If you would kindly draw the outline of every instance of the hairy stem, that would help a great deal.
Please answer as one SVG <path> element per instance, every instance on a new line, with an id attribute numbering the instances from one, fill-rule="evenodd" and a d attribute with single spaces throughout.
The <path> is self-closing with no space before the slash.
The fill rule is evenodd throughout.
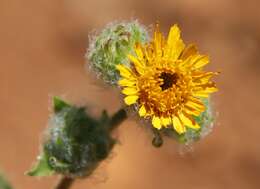
<path id="1" fill-rule="evenodd" d="M 126 111 L 122 108 L 123 109 L 119 109 L 111 118 L 109 126 L 110 124 L 110 126 L 109 130 L 111 131 L 118 127 L 127 117 L 127 115 Z"/>
<path id="2" fill-rule="evenodd" d="M 61 177 L 61 178 L 57 184 L 54 188 L 55 189 L 69 189 L 72 185 L 75 180 L 75 179 L 67 177 L 63 177 L 65 176 Z"/>

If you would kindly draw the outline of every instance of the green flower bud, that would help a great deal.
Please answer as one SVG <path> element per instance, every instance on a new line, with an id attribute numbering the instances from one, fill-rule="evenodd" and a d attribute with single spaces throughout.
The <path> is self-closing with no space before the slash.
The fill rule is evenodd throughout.
<path id="1" fill-rule="evenodd" d="M 85 57 L 89 60 L 90 66 L 96 73 L 100 77 L 106 82 L 110 84 L 116 84 L 119 78 L 119 74 L 116 69 L 116 65 L 119 64 L 129 65 L 130 63 L 127 57 L 128 54 L 133 53 L 134 46 L 137 42 L 142 44 L 148 40 L 148 34 L 145 28 L 136 21 L 133 21 L 128 23 L 123 22 L 114 24 L 109 24 L 99 35 L 92 37 L 89 48 Z"/>
<path id="2" fill-rule="evenodd" d="M 2 172 L 0 172 L 0 189 L 12 189 L 12 188 L 10 184 L 6 179 L 4 175 L 3 176 Z"/>

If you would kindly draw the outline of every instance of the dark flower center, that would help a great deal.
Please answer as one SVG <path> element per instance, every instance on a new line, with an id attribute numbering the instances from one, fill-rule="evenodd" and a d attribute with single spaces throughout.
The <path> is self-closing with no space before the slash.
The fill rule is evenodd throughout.
<path id="1" fill-rule="evenodd" d="M 178 75 L 175 73 L 168 73 L 164 72 L 158 77 L 162 79 L 163 79 L 163 84 L 160 85 L 160 86 L 162 90 L 162 91 L 166 90 L 176 84 L 178 79 Z"/>

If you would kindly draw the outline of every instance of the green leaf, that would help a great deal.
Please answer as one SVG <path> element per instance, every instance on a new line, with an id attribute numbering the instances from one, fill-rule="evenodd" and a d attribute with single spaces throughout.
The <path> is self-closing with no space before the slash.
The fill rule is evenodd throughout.
<path id="1" fill-rule="evenodd" d="M 54 170 L 52 169 L 48 163 L 48 158 L 47 154 L 43 152 L 35 166 L 29 171 L 25 173 L 26 175 L 31 176 L 39 176 L 37 177 L 46 176 L 50 176 L 54 174 Z"/>
<path id="2" fill-rule="evenodd" d="M 58 112 L 62 110 L 63 108 L 70 107 L 70 105 L 58 97 L 56 96 L 54 96 L 53 99 L 53 107 L 55 112 Z"/>
<path id="3" fill-rule="evenodd" d="M 12 188 L 8 181 L 4 178 L 2 174 L 0 174 L 0 189 L 12 189 Z"/>

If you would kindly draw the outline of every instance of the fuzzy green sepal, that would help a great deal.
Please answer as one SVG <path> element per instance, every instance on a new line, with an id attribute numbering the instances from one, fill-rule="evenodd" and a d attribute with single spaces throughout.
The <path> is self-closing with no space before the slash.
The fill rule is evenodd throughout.
<path id="1" fill-rule="evenodd" d="M 0 171 L 0 189 L 12 189 L 11 185 L 10 184 L 6 179 Z"/>
<path id="2" fill-rule="evenodd" d="M 46 133 L 46 137 L 43 143 L 43 148 L 37 165 L 30 171 L 27 174 L 31 176 L 48 176 L 56 173 L 68 176 L 75 177 L 87 176 L 91 174 L 102 160 L 104 160 L 110 153 L 116 141 L 110 135 L 110 131 L 121 121 L 126 118 L 125 112 L 119 111 L 113 117 L 109 117 L 105 111 L 104 111 L 99 119 L 95 119 L 87 113 L 84 107 L 79 107 L 71 105 L 57 97 L 54 97 L 53 101 L 54 107 L 54 114 L 50 117 L 49 124 Z"/>
<path id="3" fill-rule="evenodd" d="M 116 65 L 121 64 L 128 65 L 129 67 L 130 62 L 127 57 L 127 55 L 134 52 L 134 47 L 137 42 L 142 44 L 148 40 L 148 34 L 144 27 L 140 25 L 137 21 L 133 21 L 128 23 L 124 22 L 113 24 L 108 25 L 100 34 L 92 39 L 86 56 L 90 62 L 90 66 L 97 74 L 100 77 L 106 82 L 110 84 L 116 84 L 119 78 L 119 74 L 116 69 Z"/>
<path id="4" fill-rule="evenodd" d="M 201 116 L 194 116 L 195 121 L 200 125 L 200 129 L 196 130 L 186 127 L 186 131 L 187 130 L 184 134 L 179 134 L 172 128 L 166 128 L 162 129 L 162 134 L 171 138 L 172 138 L 176 139 L 179 143 L 186 144 L 188 144 L 199 140 L 211 131 L 212 127 L 213 119 L 212 110 L 211 112 L 211 107 L 209 99 L 202 99 L 202 101 L 204 104 L 206 108 L 206 110 L 199 115 Z"/>

